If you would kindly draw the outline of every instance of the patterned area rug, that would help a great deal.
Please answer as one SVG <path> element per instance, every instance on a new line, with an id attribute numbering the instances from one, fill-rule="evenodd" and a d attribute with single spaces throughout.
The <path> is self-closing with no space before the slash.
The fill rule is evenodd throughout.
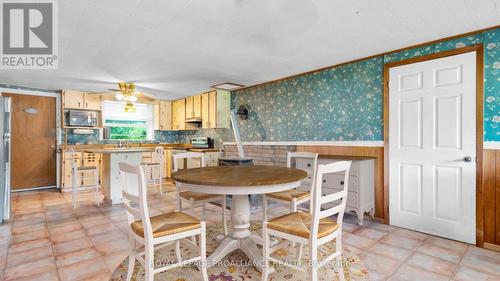
<path id="1" fill-rule="evenodd" d="M 245 265 L 250 261 L 243 252 L 237 250 L 230 254 L 218 265 L 208 269 L 209 281 L 238 281 L 261 280 L 261 275 L 252 265 Z M 343 267 L 345 280 L 359 281 L 360 280 L 368 280 L 368 271 L 364 266 L 356 255 L 344 251 L 343 256 Z M 155 280 L 176 281 L 203 281 L 202 276 L 200 271 L 194 265 L 174 269 L 155 275 Z M 309 279 L 308 274 L 288 267 L 274 265 L 276 272 L 269 274 L 269 281 L 304 281 Z M 217 235 L 223 233 L 222 225 L 216 223 L 207 225 L 207 252 L 210 253 L 218 246 L 218 242 L 214 239 Z M 176 262 L 174 246 L 172 245 L 160 249 L 155 252 L 155 263 L 164 262 Z M 331 281 L 338 280 L 337 269 L 330 267 L 324 267 L 319 270 L 319 280 L 326 281 Z M 128 258 L 126 258 L 117 268 L 112 275 L 111 280 L 115 281 L 126 280 L 128 264 Z M 282 260 L 287 260 L 291 261 L 295 260 L 295 249 L 291 247 L 284 247 L 275 252 L 273 256 Z M 194 248 L 188 243 L 181 242 L 182 259 L 186 259 L 197 254 L 198 250 Z M 144 269 L 137 261 L 132 280 L 144 280 Z M 320 250 L 330 253 L 334 253 L 335 245 L 334 241 L 320 246 Z M 308 248 L 304 245 L 302 264 L 308 264 L 307 256 Z M 252 223 L 252 231 L 255 233 L 261 233 L 260 228 L 260 223 Z"/>

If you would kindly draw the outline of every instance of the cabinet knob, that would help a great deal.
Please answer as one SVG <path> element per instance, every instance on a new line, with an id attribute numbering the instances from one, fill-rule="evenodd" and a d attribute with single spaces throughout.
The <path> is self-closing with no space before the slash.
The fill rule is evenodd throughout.
<path id="1" fill-rule="evenodd" d="M 340 181 L 340 184 L 343 185 L 344 185 L 344 181 Z"/>
<path id="2" fill-rule="evenodd" d="M 308 162 L 307 167 L 311 167 L 311 164 L 309 163 Z"/>

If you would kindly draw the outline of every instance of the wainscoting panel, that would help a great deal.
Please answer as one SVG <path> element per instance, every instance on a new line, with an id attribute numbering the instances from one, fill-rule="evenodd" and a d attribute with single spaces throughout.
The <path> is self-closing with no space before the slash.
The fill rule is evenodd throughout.
<path id="1" fill-rule="evenodd" d="M 483 196 L 484 214 L 484 247 L 495 250 L 500 251 L 500 150 L 484 150 L 483 155 L 484 168 L 483 173 L 483 190 L 484 198 Z"/>

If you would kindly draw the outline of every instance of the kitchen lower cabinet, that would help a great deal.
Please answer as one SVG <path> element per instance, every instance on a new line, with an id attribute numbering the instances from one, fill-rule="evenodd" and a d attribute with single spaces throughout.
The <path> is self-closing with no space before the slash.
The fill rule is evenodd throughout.
<path id="1" fill-rule="evenodd" d="M 218 162 L 220 154 L 220 152 L 204 152 L 205 156 L 206 166 L 209 167 L 214 166 L 218 166 Z"/>
<path id="2" fill-rule="evenodd" d="M 73 186 L 72 175 L 72 153 L 67 151 L 63 151 L 62 155 L 63 155 L 61 174 L 61 183 L 62 191 L 65 192 L 71 191 Z M 97 167 L 99 174 L 99 179 L 101 179 L 101 169 L 102 155 L 95 153 L 89 153 L 77 152 L 76 157 L 77 167 Z M 84 179 L 77 183 L 78 186 L 85 185 L 90 185 L 94 183 L 94 179 L 91 172 L 84 172 Z"/>

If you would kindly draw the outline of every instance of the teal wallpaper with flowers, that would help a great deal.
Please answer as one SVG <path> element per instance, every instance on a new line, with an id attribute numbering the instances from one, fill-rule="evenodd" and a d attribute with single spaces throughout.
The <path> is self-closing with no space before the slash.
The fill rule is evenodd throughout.
<path id="1" fill-rule="evenodd" d="M 483 33 L 463 37 L 426 46 L 401 51 L 316 72 L 232 92 L 232 107 L 235 108 L 242 104 L 248 104 L 251 108 L 249 119 L 239 122 L 243 142 L 244 141 L 383 141 L 383 64 L 444 51 L 480 43 L 484 43 L 484 141 L 500 141 L 500 74 L 500 27 Z M 215 136 L 212 130 L 209 134 L 217 139 L 231 140 L 232 136 L 226 132 Z M 187 132 L 179 134 L 186 137 L 194 133 Z M 204 134 L 202 129 L 197 135 Z"/>
<path id="2" fill-rule="evenodd" d="M 383 65 L 382 58 L 374 58 L 318 72 L 234 92 L 233 97 L 233 106 L 248 104 L 251 108 L 251 113 L 248 120 L 239 123 L 243 141 L 285 141 L 292 140 L 296 141 L 351 140 L 377 140 L 382 139 L 382 124 L 383 120 L 382 105 L 382 77 Z"/>
<path id="3" fill-rule="evenodd" d="M 242 104 L 248 104 L 251 108 L 249 119 L 239 121 L 243 141 L 383 141 L 383 64 L 444 51 L 480 43 L 484 44 L 484 141 L 500 142 L 500 27 L 485 32 L 425 46 L 391 53 L 385 55 L 287 79 L 269 83 L 233 92 L 231 100 L 233 109 Z M 155 132 L 155 138 L 160 141 L 177 142 L 186 142 L 193 136 L 211 136 L 219 147 L 223 141 L 230 141 L 234 139 L 230 129 L 207 130 L 175 132 Z M 100 142 L 95 134 L 84 139 L 80 136 L 75 136 L 68 132 L 68 141 L 89 143 Z"/>

